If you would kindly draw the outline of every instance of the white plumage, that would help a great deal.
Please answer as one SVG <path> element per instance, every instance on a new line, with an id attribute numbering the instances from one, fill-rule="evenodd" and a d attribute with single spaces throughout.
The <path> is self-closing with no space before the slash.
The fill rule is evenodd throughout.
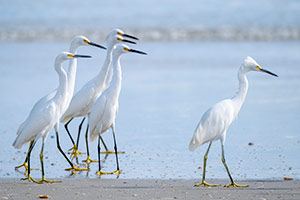
<path id="1" fill-rule="evenodd" d="M 97 100 L 94 104 L 88 118 L 88 123 L 90 127 L 90 141 L 93 141 L 98 138 L 101 138 L 101 134 L 105 132 L 111 127 L 114 139 L 116 159 L 117 165 L 117 170 L 113 173 L 120 173 L 119 168 L 117 154 L 117 147 L 115 137 L 115 133 L 114 129 L 115 125 L 115 121 L 118 111 L 119 104 L 118 103 L 119 96 L 121 89 L 122 79 L 122 75 L 120 61 L 120 56 L 125 53 L 130 52 L 138 53 L 142 54 L 146 54 L 146 53 L 132 49 L 124 44 L 116 44 L 113 49 L 112 54 L 112 64 L 113 74 L 111 82 L 109 86 L 102 94 Z M 101 170 L 100 161 L 100 140 L 98 140 L 98 148 L 99 170 L 98 175 L 104 174 Z"/>
<path id="2" fill-rule="evenodd" d="M 211 145 L 213 141 L 219 140 L 221 141 L 222 151 L 222 161 L 226 169 L 230 179 L 232 183 L 228 186 L 242 187 L 244 185 L 238 185 L 234 183 L 227 166 L 225 160 L 224 151 L 224 147 L 226 136 L 227 130 L 231 124 L 237 116 L 245 99 L 247 93 L 248 87 L 248 81 L 246 75 L 247 72 L 252 71 L 259 71 L 267 73 L 272 75 L 277 77 L 277 75 L 270 72 L 261 68 L 257 63 L 257 62 L 250 57 L 247 57 L 244 61 L 243 65 L 239 68 L 238 75 L 239 85 L 239 89 L 235 96 L 230 99 L 226 99 L 217 103 L 205 112 L 200 121 L 189 144 L 189 150 L 192 151 L 203 144 L 210 142 L 208 149 L 204 157 L 203 177 L 202 181 L 203 182 L 195 186 L 205 185 L 203 186 L 215 186 L 217 185 L 212 185 L 205 182 L 205 172 L 207 156 Z"/>

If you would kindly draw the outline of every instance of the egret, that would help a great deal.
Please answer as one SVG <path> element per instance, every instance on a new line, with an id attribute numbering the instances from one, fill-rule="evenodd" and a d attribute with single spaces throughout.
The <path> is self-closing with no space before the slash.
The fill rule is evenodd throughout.
<path id="1" fill-rule="evenodd" d="M 68 86 L 67 97 L 68 97 L 65 103 L 63 110 L 64 111 L 66 110 L 72 98 L 74 91 L 75 82 L 77 67 L 77 58 L 76 60 L 75 58 L 70 60 L 67 75 L 68 73 Z M 94 46 L 99 48 L 106 49 L 106 48 L 100 45 L 90 41 L 89 39 L 84 36 L 77 36 L 72 39 L 69 49 L 69 52 L 76 55 L 78 47 L 83 46 Z M 54 97 L 57 91 L 57 88 L 50 93 L 46 95 L 36 102 L 31 111 L 31 112 L 35 112 L 35 110 L 39 109 L 40 106 L 44 106 L 44 104 Z M 15 168 L 17 169 L 23 166 L 25 167 L 25 176 L 26 174 L 28 169 L 27 164 L 27 155 L 26 158 L 23 164 L 16 167 Z M 21 129 L 22 131 L 23 124 L 28 122 L 26 122 L 26 121 L 21 124 L 17 133 L 17 135 Z M 29 146 L 30 149 L 31 144 L 31 142 Z M 29 153 L 29 149 L 28 150 Z"/>
<path id="2" fill-rule="evenodd" d="M 267 73 L 277 77 L 277 75 L 271 72 L 260 67 L 255 60 L 248 56 L 244 61 L 242 65 L 238 71 L 239 88 L 236 94 L 230 99 L 226 99 L 217 103 L 205 112 L 200 121 L 189 144 L 189 150 L 192 151 L 203 144 L 209 142 L 208 148 L 204 156 L 203 173 L 202 183 L 194 185 L 198 187 L 202 185 L 205 186 L 220 186 L 218 185 L 208 184 L 205 180 L 205 174 L 207 157 L 212 143 L 217 140 L 220 140 L 222 149 L 222 162 L 227 172 L 231 182 L 231 184 L 225 186 L 228 187 L 232 186 L 235 187 L 247 187 L 247 185 L 239 185 L 234 182 L 230 174 L 229 170 L 225 161 L 224 150 L 226 135 L 227 130 L 231 124 L 237 116 L 245 99 L 247 93 L 248 87 L 248 82 L 246 74 L 250 71 L 257 71 Z"/>
<path id="3" fill-rule="evenodd" d="M 28 117 L 19 129 L 18 134 L 13 144 L 14 147 L 19 149 L 26 143 L 30 142 L 30 147 L 27 156 L 26 160 L 28 161 L 28 169 L 27 178 L 23 179 L 39 183 L 47 182 L 49 183 L 58 181 L 50 181 L 45 179 L 45 174 L 44 170 L 43 157 L 44 143 L 50 131 L 54 126 L 57 138 L 57 143 L 59 143 L 58 136 L 59 120 L 62 115 L 64 111 L 65 103 L 68 97 L 67 90 L 68 92 L 68 79 L 66 71 L 63 69 L 62 64 L 64 61 L 76 58 L 90 58 L 91 56 L 82 55 L 78 55 L 67 52 L 62 52 L 56 57 L 55 62 L 55 69 L 58 74 L 59 78 L 59 85 L 57 89 L 56 93 L 54 97 L 50 99 L 42 105 L 36 107 L 36 109 L 31 111 Z M 32 178 L 30 172 L 30 158 L 31 152 L 35 145 L 38 139 L 42 138 L 42 145 L 40 154 L 40 158 L 42 173 L 42 180 L 38 181 Z M 60 150 L 66 158 L 64 153 Z"/>
<path id="4" fill-rule="evenodd" d="M 88 117 L 88 123 L 90 127 L 90 141 L 94 141 L 98 136 L 98 156 L 99 170 L 97 173 L 98 175 L 107 174 L 120 174 L 121 172 L 119 169 L 118 156 L 116 140 L 115 135 L 115 121 L 118 111 L 119 104 L 118 103 L 119 96 L 121 89 L 122 75 L 121 71 L 120 58 L 122 54 L 130 52 L 135 53 L 147 55 L 147 54 L 141 51 L 135 50 L 130 48 L 124 44 L 117 44 L 113 47 L 112 54 L 112 64 L 113 74 L 111 82 L 109 86 L 101 95 L 96 101 L 93 105 L 90 113 Z M 100 146 L 101 134 L 107 131 L 109 129 L 113 130 L 112 131 L 114 143 L 114 147 L 116 158 L 117 170 L 113 172 L 104 172 L 101 170 L 100 157 Z"/>
<path id="5" fill-rule="evenodd" d="M 78 150 L 79 139 L 82 125 L 87 115 L 90 113 L 92 105 L 101 94 L 108 86 L 110 82 L 112 74 L 112 70 L 110 68 L 112 57 L 111 52 L 113 46 L 117 43 L 121 42 L 125 42 L 135 44 L 135 42 L 130 41 L 123 38 L 122 36 L 131 38 L 138 39 L 125 33 L 119 29 L 115 29 L 110 32 L 106 38 L 107 53 L 105 61 L 100 71 L 97 76 L 92 79 L 88 82 L 76 93 L 72 99 L 70 104 L 67 110 L 62 117 L 61 120 L 62 123 L 65 123 L 65 128 L 73 144 L 71 150 L 73 149 L 72 155 L 72 159 L 78 156 L 80 153 Z M 75 117 L 83 117 L 83 118 L 79 126 L 78 135 L 76 145 L 68 129 L 68 125 Z M 89 163 L 93 161 L 89 156 L 88 140 L 86 138 L 87 154 L 87 158 L 85 162 Z M 87 125 L 85 137 L 88 138 L 88 125 Z M 105 147 L 107 152 L 109 152 L 103 140 L 102 141 Z"/>

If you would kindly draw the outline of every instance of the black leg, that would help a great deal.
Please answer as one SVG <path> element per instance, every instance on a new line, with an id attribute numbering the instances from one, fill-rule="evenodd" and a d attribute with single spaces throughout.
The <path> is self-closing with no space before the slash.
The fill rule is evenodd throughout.
<path id="1" fill-rule="evenodd" d="M 101 172 L 101 168 L 100 157 L 100 149 L 101 151 L 100 143 L 100 139 L 101 137 L 99 133 L 98 142 L 98 149 L 97 147 L 98 151 L 98 162 L 99 168 L 99 172 Z"/>
<path id="2" fill-rule="evenodd" d="M 114 128 L 112 128 L 113 137 L 114 141 L 114 148 L 116 157 L 117 171 L 119 171 L 119 164 L 118 157 L 117 146 L 115 134 Z"/>
<path id="3" fill-rule="evenodd" d="M 78 148 L 80 136 L 82 126 L 86 118 L 87 117 L 84 117 L 81 122 L 79 126 L 77 140 L 76 144 L 77 146 L 77 151 L 78 149 Z"/>
<path id="4" fill-rule="evenodd" d="M 36 141 L 35 141 L 31 143 L 30 146 L 27 156 L 28 166 L 28 176 L 30 176 L 30 160 L 31 152 L 33 149 L 36 143 Z"/>
<path id="5" fill-rule="evenodd" d="M 101 141 L 106 151 L 107 153 L 108 151 L 108 149 L 102 137 L 101 136 Z"/>
<path id="6" fill-rule="evenodd" d="M 67 161 L 71 166 L 73 169 L 74 165 L 68 158 L 62 150 L 59 143 L 59 139 L 58 132 L 56 131 L 57 145 L 58 150 L 60 151 Z"/>
<path id="7" fill-rule="evenodd" d="M 85 134 L 85 138 L 87 153 L 88 158 L 90 156 L 89 151 L 88 138 L 88 132 L 89 124 L 87 124 L 86 132 Z"/>
<path id="8" fill-rule="evenodd" d="M 74 146 L 75 146 L 75 142 L 72 137 L 68 129 L 68 125 L 73 119 L 72 117 L 64 126 L 69 136 L 69 138 L 70 138 L 73 145 Z"/>

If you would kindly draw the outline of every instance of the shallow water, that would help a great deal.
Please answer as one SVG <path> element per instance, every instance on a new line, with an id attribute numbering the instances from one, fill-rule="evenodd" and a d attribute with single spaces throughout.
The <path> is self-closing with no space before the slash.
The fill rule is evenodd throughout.
<path id="1" fill-rule="evenodd" d="M 299 62 L 300 42 L 228 42 L 210 41 L 206 42 L 140 42 L 135 48 L 145 51 L 150 55 L 123 55 L 121 62 L 123 69 L 123 82 L 120 100 L 120 109 L 116 124 L 116 131 L 119 150 L 127 152 L 120 156 L 121 178 L 156 178 L 160 179 L 179 178 L 201 178 L 202 170 L 198 168 L 203 165 L 203 157 L 208 145 L 204 145 L 193 152 L 188 152 L 188 144 L 193 132 L 203 113 L 213 104 L 223 99 L 232 97 L 238 88 L 236 73 L 246 55 L 250 55 L 263 67 L 279 75 L 277 78 L 261 73 L 252 72 L 248 74 L 249 84 L 248 94 L 237 120 L 232 125 L 228 131 L 225 149 L 227 163 L 234 179 L 280 179 L 284 176 L 300 178 L 300 158 L 298 154 L 300 147 L 299 119 L 300 109 L 300 75 Z M 33 105 L 39 98 L 56 87 L 58 80 L 52 64 L 57 53 L 68 48 L 68 43 L 48 42 L 33 42 L 15 43 L 0 43 L 0 75 L 1 107 L 0 134 L 2 138 L 0 148 L 0 178 L 14 177 L 21 178 L 23 174 L 15 171 L 13 167 L 24 162 L 27 145 L 19 151 L 11 147 L 18 127 L 27 116 Z M 96 177 L 97 164 L 92 164 L 90 173 L 83 172 L 73 176 L 63 169 L 69 166 L 56 148 L 56 141 L 52 130 L 45 145 L 45 162 L 46 176 L 50 178 L 65 177 Z M 93 59 L 79 61 L 76 85 L 76 91 L 100 70 L 106 52 L 81 46 L 79 53 L 92 55 Z M 221 150 L 219 142 L 215 142 L 212 147 L 208 159 L 207 178 L 228 178 L 220 157 Z M 115 170 L 115 156 L 110 154 L 103 164 L 104 171 Z M 60 133 L 62 147 L 65 151 L 72 146 L 61 124 Z M 32 153 L 32 167 L 40 167 L 39 159 L 40 141 Z M 104 138 L 112 150 L 112 136 L 110 132 L 104 134 Z M 92 159 L 97 157 L 96 141 L 90 147 Z M 71 122 L 72 135 L 76 134 L 79 120 Z M 80 140 L 80 150 L 85 152 L 84 139 Z M 32 171 L 33 177 L 40 177 L 40 171 Z M 114 174 L 103 178 L 115 178 Z M 248 142 L 253 142 L 254 146 L 249 146 Z M 80 160 L 85 159 L 85 155 L 81 155 Z"/>

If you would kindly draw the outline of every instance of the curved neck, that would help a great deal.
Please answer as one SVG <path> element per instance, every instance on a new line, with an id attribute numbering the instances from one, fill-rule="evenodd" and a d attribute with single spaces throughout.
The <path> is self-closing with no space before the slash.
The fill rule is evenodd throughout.
<path id="1" fill-rule="evenodd" d="M 96 86 L 99 87 L 104 85 L 109 69 L 112 61 L 112 50 L 110 47 L 107 51 L 107 54 L 103 65 L 101 70 L 96 77 Z"/>
<path id="2" fill-rule="evenodd" d="M 58 60 L 56 60 L 55 63 L 55 69 L 58 74 L 59 78 L 59 86 L 58 86 L 56 94 L 53 99 L 55 100 L 53 101 L 59 102 L 64 100 L 66 95 L 67 87 L 67 74 L 65 70 L 63 69 L 62 65 L 62 61 Z"/>
<path id="3" fill-rule="evenodd" d="M 76 58 L 69 60 L 69 65 L 67 75 L 68 73 L 68 84 L 70 96 L 73 96 L 75 84 L 76 75 L 77 67 L 77 60 Z M 70 54 L 71 53 L 76 54 L 78 46 L 79 45 L 74 45 L 72 42 L 69 49 Z"/>
<path id="4" fill-rule="evenodd" d="M 115 97 L 113 98 L 117 100 L 119 96 L 121 88 L 122 76 L 122 72 L 120 62 L 120 54 L 114 54 L 113 57 L 114 58 L 112 64 L 113 70 L 113 74 L 111 82 L 108 89 L 111 93 L 112 91 L 111 95 Z"/>
<path id="5" fill-rule="evenodd" d="M 237 92 L 233 98 L 232 97 L 232 101 L 236 103 L 238 108 L 237 112 L 239 111 L 244 101 L 247 94 L 248 88 L 248 81 L 246 75 L 247 71 L 242 67 L 241 67 L 238 72 L 238 76 L 239 84 L 239 88 Z"/>

